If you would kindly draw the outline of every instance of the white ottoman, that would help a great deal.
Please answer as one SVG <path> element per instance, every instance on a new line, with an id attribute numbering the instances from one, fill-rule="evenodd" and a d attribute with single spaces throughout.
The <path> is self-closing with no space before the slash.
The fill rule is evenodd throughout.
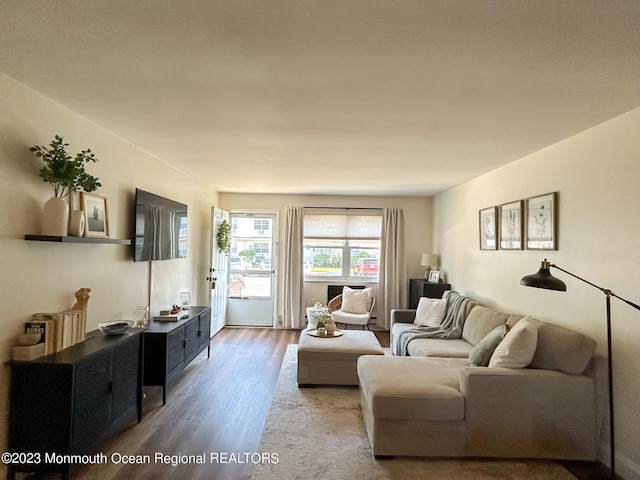
<path id="1" fill-rule="evenodd" d="M 309 335 L 305 329 L 301 333 L 298 345 L 298 359 L 297 382 L 300 387 L 323 384 L 328 385 L 359 385 L 357 370 L 357 359 L 363 355 L 385 355 L 383 350 L 374 334 L 370 331 L 344 330 L 342 336 L 331 338 L 320 338 Z"/>

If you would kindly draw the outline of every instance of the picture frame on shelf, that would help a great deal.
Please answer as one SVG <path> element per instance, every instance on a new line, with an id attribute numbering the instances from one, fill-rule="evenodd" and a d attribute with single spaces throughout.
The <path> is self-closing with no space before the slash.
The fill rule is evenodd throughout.
<path id="1" fill-rule="evenodd" d="M 523 219 L 522 215 L 523 209 L 523 201 L 519 200 L 499 205 L 499 248 L 505 250 L 523 250 Z"/>
<path id="2" fill-rule="evenodd" d="M 431 270 L 429 273 L 429 275 L 427 281 L 433 283 L 439 283 L 440 279 L 440 271 L 436 270 Z"/>
<path id="3" fill-rule="evenodd" d="M 481 250 L 496 250 L 498 246 L 496 235 L 497 233 L 497 226 L 498 220 L 497 207 L 494 206 L 483 209 L 479 211 L 479 242 Z"/>
<path id="4" fill-rule="evenodd" d="M 526 248 L 532 250 L 557 250 L 557 192 L 552 192 L 546 194 L 532 197 L 525 199 L 526 237 Z"/>
<path id="5" fill-rule="evenodd" d="M 84 233 L 85 237 L 96 237 L 109 238 L 109 218 L 108 213 L 107 198 L 103 196 L 91 193 L 81 192 L 81 208 L 84 213 L 85 220 L 84 224 L 85 228 Z"/>

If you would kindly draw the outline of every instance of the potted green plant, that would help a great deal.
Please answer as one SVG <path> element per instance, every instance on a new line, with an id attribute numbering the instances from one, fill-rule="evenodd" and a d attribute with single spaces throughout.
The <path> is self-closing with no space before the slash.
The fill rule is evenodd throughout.
<path id="1" fill-rule="evenodd" d="M 86 172 L 85 165 L 90 162 L 96 163 L 97 159 L 90 149 L 83 150 L 74 156 L 67 153 L 66 148 L 70 145 L 64 142 L 62 137 L 55 135 L 54 140 L 49 144 L 49 148 L 43 146 L 35 145 L 29 149 L 37 157 L 42 159 L 45 165 L 38 174 L 45 182 L 50 183 L 55 195 L 47 201 L 44 208 L 42 234 L 47 235 L 62 236 L 67 235 L 68 225 L 69 207 L 64 198 L 79 191 L 92 192 L 101 186 L 97 178 Z"/>
<path id="2" fill-rule="evenodd" d="M 326 334 L 333 335 L 334 331 L 336 330 L 336 326 L 333 318 L 328 308 L 329 307 L 322 307 L 314 316 L 317 323 L 316 326 L 319 334 Z"/>

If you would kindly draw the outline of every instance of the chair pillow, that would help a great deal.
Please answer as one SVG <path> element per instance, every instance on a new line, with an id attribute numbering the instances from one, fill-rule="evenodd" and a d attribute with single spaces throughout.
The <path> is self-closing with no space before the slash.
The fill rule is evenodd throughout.
<path id="1" fill-rule="evenodd" d="M 471 366 L 488 366 L 491 358 L 496 348 L 501 342 L 508 331 L 506 323 L 495 328 L 486 335 L 472 350 L 469 355 L 469 362 Z"/>
<path id="2" fill-rule="evenodd" d="M 421 297 L 416 311 L 416 316 L 414 320 L 414 324 L 423 326 L 436 327 L 440 326 L 446 311 L 447 299 L 436 299 L 424 297 Z"/>
<path id="3" fill-rule="evenodd" d="M 515 324 L 496 348 L 489 362 L 489 367 L 515 368 L 525 368 L 530 364 L 535 354 L 537 346 L 538 332 L 536 326 L 530 321 L 530 317 L 525 317 Z"/>
<path id="4" fill-rule="evenodd" d="M 370 289 L 357 290 L 345 286 L 343 289 L 341 310 L 348 313 L 363 314 L 368 313 Z"/>

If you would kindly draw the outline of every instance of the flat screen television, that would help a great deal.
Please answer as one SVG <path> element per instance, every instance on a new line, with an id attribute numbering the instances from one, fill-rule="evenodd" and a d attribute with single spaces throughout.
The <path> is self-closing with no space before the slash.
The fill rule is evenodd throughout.
<path id="1" fill-rule="evenodd" d="M 186 258 L 187 252 L 187 205 L 166 198 L 140 189 L 136 189 L 135 200 L 135 235 L 133 243 L 134 247 L 134 261 L 166 260 L 180 258 Z"/>

